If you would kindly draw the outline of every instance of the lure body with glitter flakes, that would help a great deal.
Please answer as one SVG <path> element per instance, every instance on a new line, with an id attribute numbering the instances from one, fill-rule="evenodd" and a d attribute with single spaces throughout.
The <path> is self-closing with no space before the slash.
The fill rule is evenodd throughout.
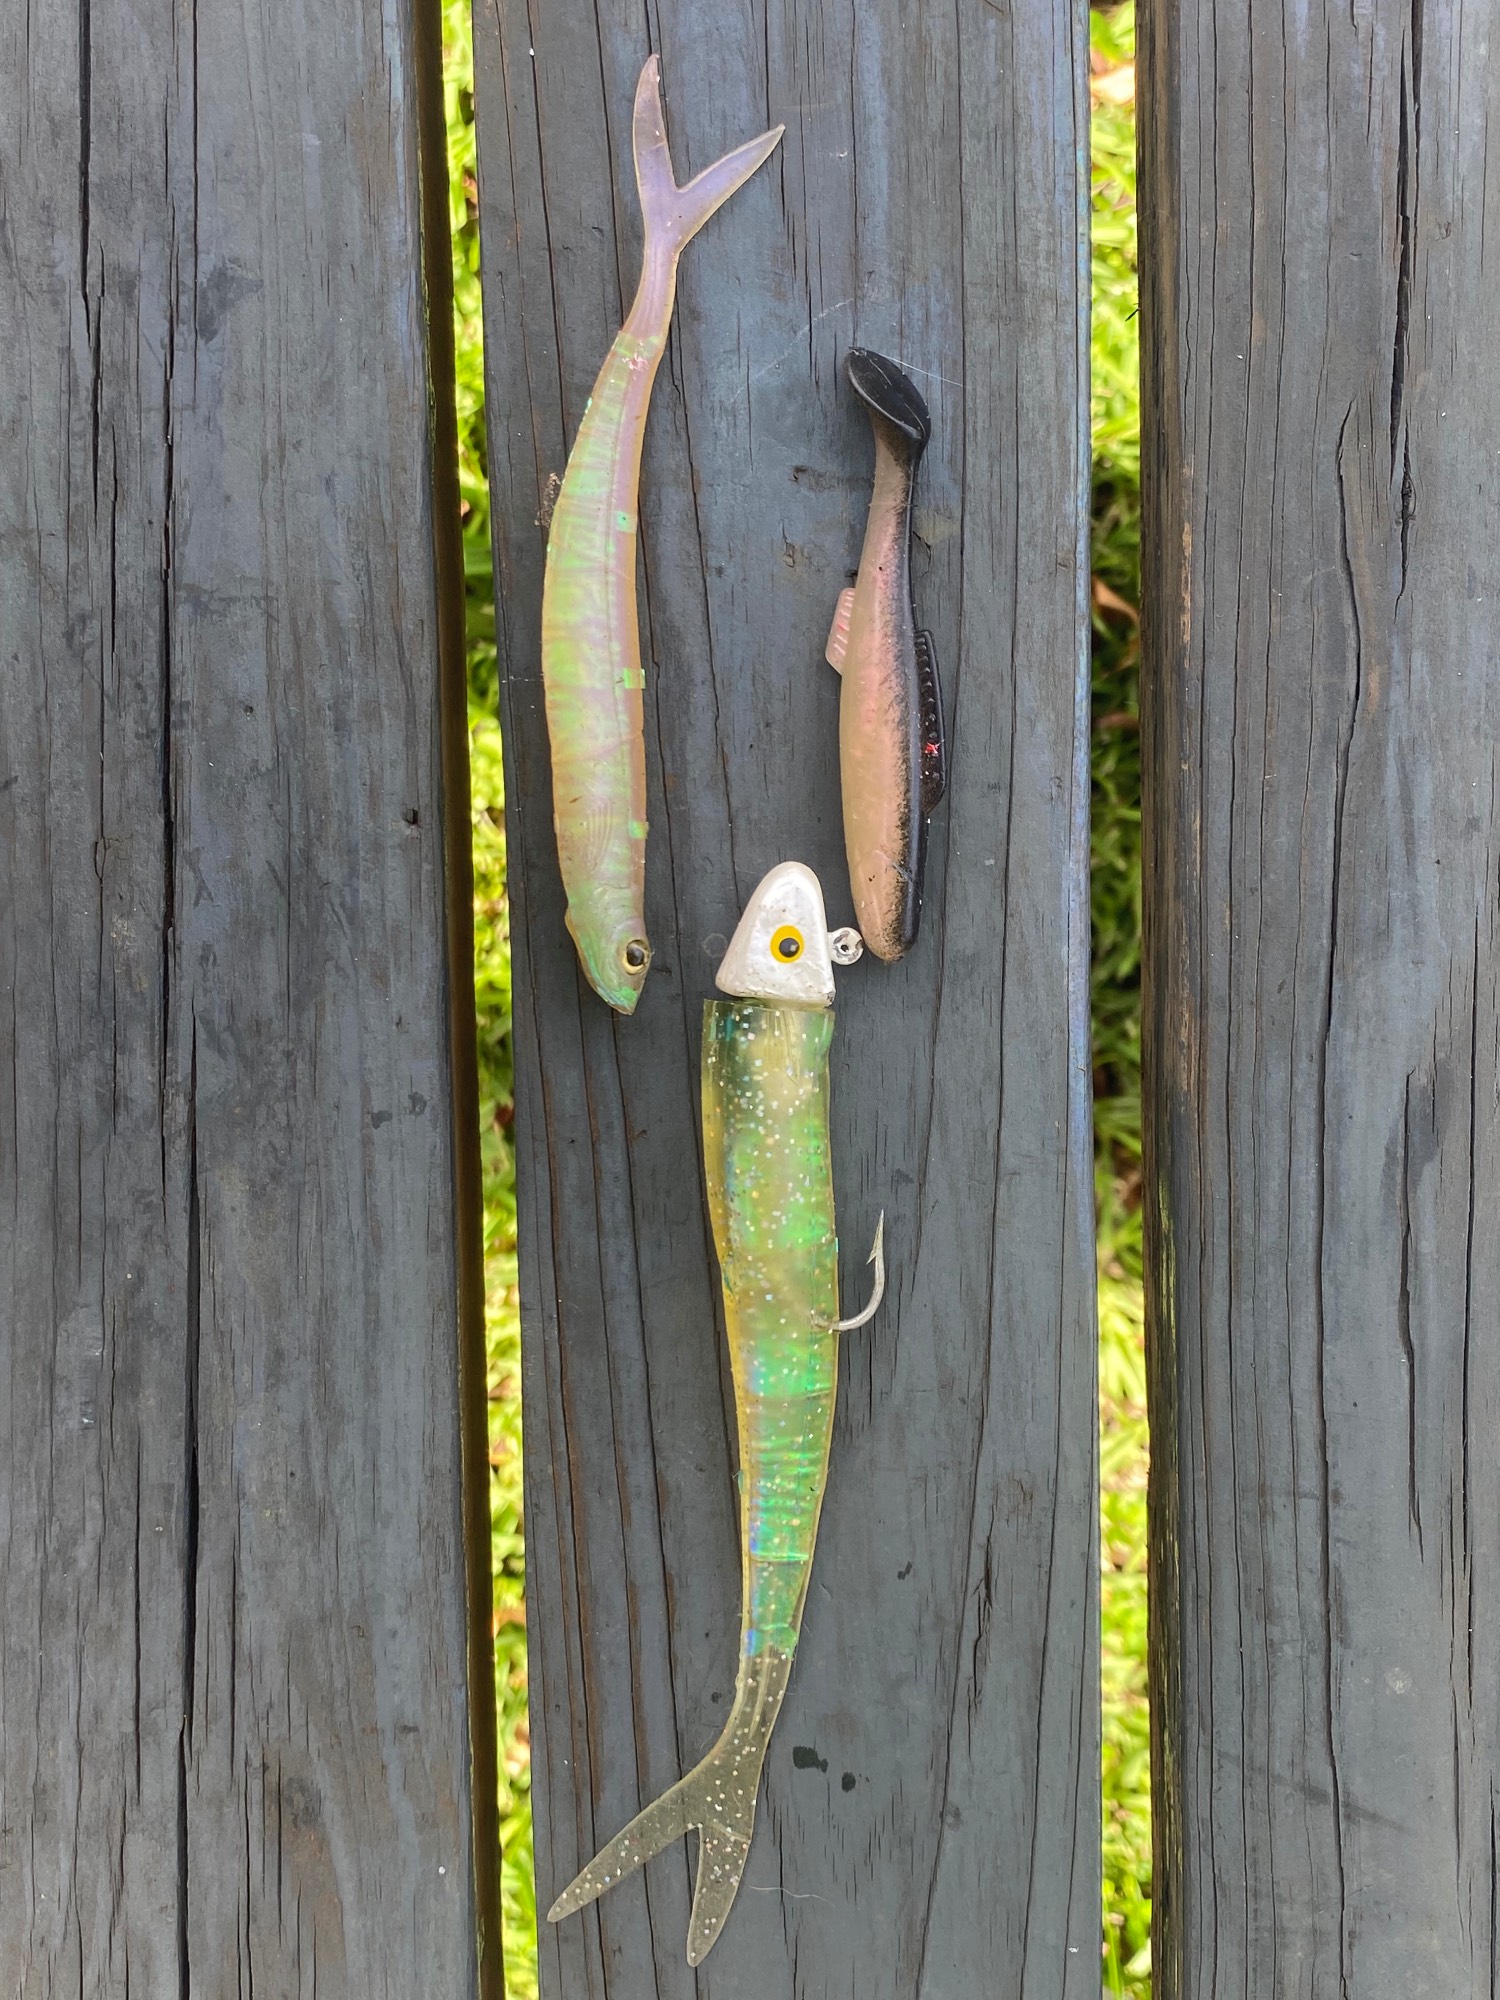
<path id="1" fill-rule="evenodd" d="M 542 607 L 542 664 L 553 777 L 554 820 L 567 903 L 566 919 L 591 986 L 620 1013 L 633 1013 L 651 961 L 644 916 L 646 821 L 643 677 L 636 598 L 638 488 L 644 432 L 653 383 L 666 343 L 673 308 L 678 257 L 690 238 L 772 153 L 784 130 L 780 126 L 721 158 L 682 188 L 675 182 L 666 138 L 657 56 L 651 56 L 638 79 L 633 124 L 635 169 L 644 225 L 643 264 L 635 300 L 598 376 L 572 449 L 551 517 Z"/>
<path id="2" fill-rule="evenodd" d="M 741 1649 L 734 1699 L 724 1730 L 704 1760 L 611 1840 L 552 1905 L 552 1921 L 576 1911 L 692 1828 L 699 1832 L 699 1856 L 686 1956 L 696 1965 L 710 1949 L 729 1914 L 748 1855 L 761 1770 L 792 1668 L 806 1598 L 827 1471 L 836 1393 L 838 1335 L 870 1318 L 884 1287 L 883 1219 L 875 1239 L 873 1300 L 855 1319 L 840 1322 L 828 1112 L 828 1057 L 832 1036 L 833 962 L 851 963 L 862 947 L 857 932 L 828 932 L 821 889 L 813 872 L 793 862 L 772 870 L 754 893 L 719 970 L 718 985 L 733 997 L 705 1003 L 702 1053 L 704 1152 L 709 1205 L 722 1280 L 738 1422 L 742 1580 Z"/>

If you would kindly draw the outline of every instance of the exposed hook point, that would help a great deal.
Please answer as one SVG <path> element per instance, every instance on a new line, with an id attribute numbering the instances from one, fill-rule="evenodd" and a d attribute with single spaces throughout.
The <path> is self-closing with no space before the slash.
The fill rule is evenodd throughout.
<path id="1" fill-rule="evenodd" d="M 858 1329 L 872 1318 L 882 1302 L 886 1281 L 885 1261 L 883 1245 L 884 1215 L 882 1210 L 868 1262 L 875 1267 L 874 1292 L 865 1308 L 857 1315 L 851 1318 L 834 1322 L 831 1330 L 842 1333 Z"/>

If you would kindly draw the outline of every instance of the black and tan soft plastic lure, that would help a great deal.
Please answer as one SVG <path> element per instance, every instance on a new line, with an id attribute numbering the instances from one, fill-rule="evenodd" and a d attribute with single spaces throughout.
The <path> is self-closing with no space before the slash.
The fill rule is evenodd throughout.
<path id="1" fill-rule="evenodd" d="M 901 958 L 916 940 L 921 908 L 926 820 L 946 789 L 946 759 L 937 665 L 930 634 L 916 628 L 910 581 L 911 502 L 917 470 L 931 432 L 925 401 L 896 363 L 865 349 L 852 349 L 844 361 L 846 378 L 868 413 L 876 442 L 874 483 L 857 580 L 840 594 L 825 657 L 841 673 L 840 762 L 846 849 L 858 927 L 868 947 L 885 962 Z"/>

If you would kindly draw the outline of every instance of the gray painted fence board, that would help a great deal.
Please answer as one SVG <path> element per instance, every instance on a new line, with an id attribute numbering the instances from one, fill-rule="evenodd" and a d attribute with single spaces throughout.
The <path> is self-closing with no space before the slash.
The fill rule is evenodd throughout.
<path id="1" fill-rule="evenodd" d="M 1492 1443 L 1499 1414 L 1500 964 L 1496 774 L 1500 654 L 1495 592 L 1500 266 L 1487 242 L 1488 140 L 1500 94 L 1487 0 L 1386 0 L 1243 12 L 1187 0 L 1150 0 L 1143 25 L 1143 352 L 1147 358 L 1147 1170 L 1152 1339 L 1154 1687 L 1157 1703 L 1157 1977 L 1163 2000 L 1494 1995 L 1497 1985 L 1496 1781 L 1500 1776 L 1500 1473 Z"/>
<path id="2" fill-rule="evenodd" d="M 81 9 L 9 9 L 3 26 L 0 256 L 0 906 L 0 1986 L 11 1995 L 458 1995 L 476 1991 L 457 1374 L 454 1168 L 445 958 L 438 572 L 419 214 L 419 139 L 409 7 L 86 2 Z"/>
<path id="3" fill-rule="evenodd" d="M 946 673 L 954 783 L 935 821 L 923 937 L 900 969 L 868 963 L 842 978 L 834 1062 L 835 1156 L 848 1297 L 861 1296 L 876 1213 L 887 1209 L 892 1303 L 846 1350 L 829 1494 L 799 1661 L 771 1755 L 748 1875 L 726 1932 L 696 1977 L 685 1965 L 688 1847 L 541 1940 L 543 1990 L 552 2000 L 680 1995 L 1079 1996 L 1099 1990 L 1096 1431 L 1086 999 L 1086 344 L 1082 279 L 1085 22 L 1070 4 L 651 7 L 500 4 L 475 8 L 492 474 L 509 806 L 527 1458 L 533 1782 L 539 1903 L 715 1735 L 732 1687 L 739 1611 L 729 1383 L 701 1186 L 697 1107 L 700 1006 L 742 901 L 771 862 L 800 857 L 820 870 L 835 923 L 848 917 L 836 777 L 836 680 L 820 659 L 835 595 L 857 557 L 872 451 L 837 369 L 856 339 L 902 357 L 931 400 L 935 432 L 921 487 L 915 588 Z M 648 919 L 657 959 L 636 1017 L 618 1021 L 582 986 L 562 923 L 539 675 L 542 506 L 636 277 L 640 243 L 627 126 L 636 74 L 659 48 L 679 175 L 781 118 L 790 128 L 779 154 L 685 252 L 675 328 L 647 436 L 641 507 L 651 803 Z"/>

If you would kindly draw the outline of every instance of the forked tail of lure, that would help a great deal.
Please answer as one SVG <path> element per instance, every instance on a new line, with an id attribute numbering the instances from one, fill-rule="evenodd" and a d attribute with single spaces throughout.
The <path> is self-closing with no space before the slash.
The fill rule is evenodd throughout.
<path id="1" fill-rule="evenodd" d="M 570 929 L 590 984 L 618 1012 L 633 1012 L 651 961 L 644 916 L 646 821 L 643 674 L 636 601 L 638 487 L 646 414 L 672 316 L 678 258 L 686 243 L 768 156 L 782 136 L 780 126 L 725 155 L 681 187 L 673 174 L 661 101 L 658 58 L 652 55 L 641 73 L 634 105 L 633 151 L 646 240 L 635 301 L 601 368 L 574 443 L 551 518 L 543 591 L 542 664 L 552 761 L 554 819 Z"/>
<path id="2" fill-rule="evenodd" d="M 675 257 L 726 200 L 742 186 L 774 150 L 785 130 L 781 124 L 731 150 L 684 185 L 677 184 L 670 156 L 660 92 L 660 57 L 653 55 L 645 63 L 638 83 L 633 118 L 634 157 L 646 239 L 645 260 L 664 253 Z"/>
<path id="3" fill-rule="evenodd" d="M 791 1652 L 769 1651 L 741 1660 L 733 1704 L 722 1734 L 703 1760 L 610 1841 L 557 1899 L 547 1915 L 553 1922 L 578 1910 L 691 1830 L 699 1833 L 699 1851 L 686 1954 L 689 1964 L 697 1965 L 715 1942 L 733 1904 L 749 1851 L 761 1771 L 790 1675 L 793 1657 Z"/>

